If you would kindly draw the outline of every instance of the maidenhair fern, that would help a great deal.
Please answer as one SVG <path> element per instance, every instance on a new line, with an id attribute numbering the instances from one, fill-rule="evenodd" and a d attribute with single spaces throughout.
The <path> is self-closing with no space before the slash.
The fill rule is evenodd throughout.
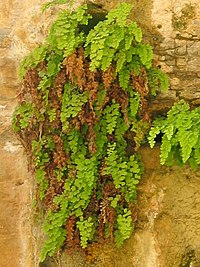
<path id="1" fill-rule="evenodd" d="M 123 244 L 124 240 L 126 240 L 131 234 L 133 230 L 133 228 L 131 216 L 131 211 L 127 209 L 124 209 L 121 215 L 120 213 L 117 218 L 118 228 L 115 232 L 115 236 L 116 246 L 119 247 Z"/>
<path id="2" fill-rule="evenodd" d="M 91 217 L 89 217 L 85 220 L 82 219 L 84 218 L 79 219 L 81 220 L 77 222 L 77 226 L 80 232 L 80 237 L 81 235 L 80 239 L 81 245 L 83 248 L 86 248 L 88 243 L 88 241 L 92 240 L 94 232 L 94 222 L 93 222 Z"/>
<path id="3" fill-rule="evenodd" d="M 200 134 L 199 130 L 200 124 L 200 107 L 193 110 L 190 110 L 189 104 L 181 100 L 173 106 L 171 110 L 167 113 L 167 118 L 158 118 L 154 120 L 152 127 L 149 134 L 149 143 L 152 148 L 155 144 L 155 139 L 158 134 L 162 134 L 160 161 L 162 165 L 166 163 L 169 164 L 173 164 L 174 160 L 181 164 L 188 162 L 195 169 L 200 163 L 200 145 L 199 138 Z"/>
<path id="4" fill-rule="evenodd" d="M 47 255 L 51 256 L 63 246 L 72 247 L 79 245 L 84 248 L 94 240 L 109 238 L 119 246 L 131 235 L 134 227 L 132 219 L 135 213 L 136 197 L 137 186 L 143 170 L 140 160 L 136 152 L 143 141 L 149 125 L 150 119 L 148 112 L 148 101 L 150 94 L 155 94 L 159 88 L 165 89 L 167 85 L 167 80 L 164 74 L 153 66 L 153 50 L 151 46 L 142 42 L 142 32 L 136 23 L 127 19 L 131 9 L 130 4 L 122 3 L 107 14 L 106 18 L 87 33 L 82 26 L 87 25 L 92 16 L 88 12 L 86 5 L 79 7 L 76 12 L 62 10 L 53 24 L 45 43 L 34 49 L 32 53 L 23 60 L 20 69 L 20 75 L 24 82 L 24 86 L 19 96 L 19 104 L 13 116 L 13 129 L 17 132 L 30 156 L 31 162 L 38 184 L 38 197 L 43 207 L 45 220 L 44 229 L 46 236 L 40 259 L 44 261 Z M 47 9 L 51 4 L 65 3 L 61 0 L 55 0 L 45 6 Z M 187 159 L 189 152 L 183 148 L 183 161 Z M 159 130 L 159 122 L 155 122 L 157 134 Z M 163 152 L 163 160 L 169 155 Z M 153 140 L 155 135 L 152 130 L 151 135 Z M 169 130 L 162 130 L 167 132 L 169 137 Z M 198 154 L 194 150 L 194 157 Z M 182 146 L 184 141 L 179 141 Z M 191 148 L 195 146 L 193 141 Z"/>

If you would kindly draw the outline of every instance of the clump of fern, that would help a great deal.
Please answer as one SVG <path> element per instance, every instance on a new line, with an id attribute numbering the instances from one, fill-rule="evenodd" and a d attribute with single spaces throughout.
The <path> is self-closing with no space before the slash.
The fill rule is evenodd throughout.
<path id="1" fill-rule="evenodd" d="M 143 140 L 150 123 L 150 117 L 148 111 L 148 98 L 150 94 L 155 95 L 159 88 L 166 89 L 168 84 L 166 75 L 153 65 L 153 50 L 151 46 L 142 42 L 142 32 L 136 23 L 127 19 L 132 7 L 128 4 L 123 3 L 108 13 L 104 20 L 99 22 L 88 34 L 84 31 L 93 15 L 89 14 L 86 5 L 79 7 L 76 12 L 62 10 L 53 24 L 45 43 L 35 48 L 28 57 L 23 60 L 20 70 L 20 75 L 24 83 L 22 90 L 19 96 L 19 104 L 13 116 L 13 129 L 17 132 L 30 156 L 38 184 L 38 200 L 42 203 L 45 214 L 44 230 L 46 234 L 46 238 L 41 255 L 41 261 L 44 261 L 47 255 L 51 256 L 63 246 L 72 247 L 79 245 L 84 248 L 95 239 L 110 238 L 118 247 L 131 235 L 134 225 L 137 185 L 142 174 L 143 170 L 137 151 Z M 58 4 L 64 1 L 53 1 Z M 131 143 L 132 149 L 127 149 Z"/>
<path id="2" fill-rule="evenodd" d="M 196 169 L 200 162 L 200 138 L 199 140 L 200 132 L 200 108 L 198 107 L 190 111 L 190 105 L 183 100 L 181 100 L 177 103 L 176 103 L 168 113 L 166 118 L 164 117 L 156 118 L 153 122 L 148 138 L 150 146 L 154 148 L 156 136 L 160 135 L 162 136 L 161 145 L 160 164 L 166 164 L 171 165 L 175 162 L 182 165 L 188 162 L 192 168 Z"/>

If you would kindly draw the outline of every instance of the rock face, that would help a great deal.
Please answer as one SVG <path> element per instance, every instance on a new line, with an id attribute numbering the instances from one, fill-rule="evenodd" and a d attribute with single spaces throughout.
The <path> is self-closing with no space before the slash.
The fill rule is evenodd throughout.
<path id="1" fill-rule="evenodd" d="M 35 256 L 35 242 L 32 234 L 33 228 L 32 218 L 33 190 L 33 177 L 28 171 L 27 160 L 22 147 L 11 129 L 11 117 L 17 103 L 15 99 L 17 92 L 21 85 L 17 73 L 17 68 L 21 59 L 37 42 L 40 38 L 43 39 L 43 33 L 39 33 L 43 26 L 36 26 L 41 18 L 39 11 L 42 1 L 9 1 L 0 1 L 0 167 L 0 247 L 1 252 L 0 261 L 0 266 L 5 267 L 15 266 L 16 267 L 29 267 L 38 266 Z"/>
<path id="2" fill-rule="evenodd" d="M 33 266 L 34 260 L 34 253 L 31 235 L 31 216 L 32 196 L 31 189 L 31 177 L 27 170 L 27 164 L 25 155 L 23 154 L 23 150 L 19 142 L 10 129 L 10 119 L 14 106 L 14 102 L 0 102 L 0 160 L 1 164 L 0 173 L 0 251 L 1 249 L 0 266 L 6 266 L 4 267 L 14 266 L 18 267 Z"/>
<path id="3" fill-rule="evenodd" d="M 143 156 L 146 169 L 145 174 L 140 184 L 138 193 L 139 201 L 139 219 L 134 233 L 122 249 L 116 250 L 111 244 L 93 245 L 88 249 L 86 258 L 81 253 L 71 254 L 65 252 L 57 259 L 51 259 L 42 266 L 60 266 L 59 262 L 64 266 L 106 266 L 163 267 L 169 267 L 200 266 L 200 217 L 199 213 L 200 205 L 200 191 L 199 174 L 193 172 L 187 167 L 182 169 L 175 167 L 170 169 L 159 165 L 158 148 L 152 151 L 148 148 L 143 148 L 141 152 Z M 34 229 L 31 217 L 32 207 L 33 182 L 34 178 L 27 170 L 27 162 L 23 150 L 11 129 L 11 116 L 16 104 L 15 97 L 21 85 L 17 73 L 17 69 L 22 58 L 37 44 L 43 41 L 56 12 L 56 7 L 44 13 L 41 13 L 41 5 L 48 1 L 42 0 L 26 0 L 22 1 L 12 0 L 0 1 L 0 155 L 1 166 L 0 171 L 1 194 L 0 225 L 0 245 L 1 251 L 0 266 L 8 267 L 13 266 L 18 267 L 38 267 L 38 245 L 32 233 Z M 145 0 L 140 1 L 134 0 L 126 0 L 133 5 L 132 18 L 136 20 L 144 32 L 144 39 L 154 46 L 155 60 L 170 77 L 170 87 L 168 93 L 161 93 L 157 99 L 153 100 L 150 109 L 154 112 L 166 111 L 176 99 L 183 98 L 195 106 L 200 104 L 200 8 L 200 0 L 179 0 L 175 1 Z M 122 1 L 116 0 L 109 1 L 95 0 L 92 2 L 102 4 L 103 8 L 110 9 Z M 75 5 L 84 2 L 76 0 Z"/>

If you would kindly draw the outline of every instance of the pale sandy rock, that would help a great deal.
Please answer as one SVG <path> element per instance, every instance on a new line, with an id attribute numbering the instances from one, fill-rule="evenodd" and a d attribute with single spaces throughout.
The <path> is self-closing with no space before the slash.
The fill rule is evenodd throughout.
<path id="1" fill-rule="evenodd" d="M 197 92 L 193 93 L 190 91 L 184 91 L 180 93 L 180 96 L 185 99 L 187 100 L 196 99 L 200 99 L 200 92 Z M 200 88 L 200 83 L 199 86 Z"/>
<path id="2" fill-rule="evenodd" d="M 172 17 L 172 13 L 171 11 L 172 5 L 171 1 L 164 1 L 154 0 L 153 2 L 152 17 L 152 21 L 154 25 L 161 25 L 158 28 L 159 33 L 166 38 L 171 38 L 172 33 L 173 29 L 171 23 L 170 24 Z M 166 43 L 168 43 L 167 40 Z"/>
<path id="3" fill-rule="evenodd" d="M 172 78 L 170 81 L 171 88 L 175 89 L 176 91 L 176 89 L 179 85 L 180 83 L 180 79 L 179 79 L 175 77 L 176 78 Z"/>
<path id="4" fill-rule="evenodd" d="M 187 42 L 185 40 L 181 40 L 175 39 L 175 54 L 180 55 L 178 56 L 182 56 L 186 55 L 187 51 Z"/>
<path id="5" fill-rule="evenodd" d="M 42 236 L 38 226 L 34 228 L 31 218 L 31 207 L 33 190 L 31 174 L 27 172 L 27 164 L 25 156 L 19 142 L 13 134 L 11 128 L 11 115 L 16 104 L 15 102 L 16 90 L 20 88 L 20 83 L 17 73 L 17 69 L 22 58 L 38 44 L 42 43 L 55 16 L 56 8 L 41 14 L 41 6 L 46 0 L 9 0 L 0 2 L 0 158 L 1 165 L 0 172 L 0 248 L 1 252 L 0 267 L 38 267 L 38 256 L 40 249 Z M 139 216 L 139 222 L 133 235 L 121 250 L 116 250 L 111 246 L 97 248 L 99 254 L 94 265 L 86 263 L 83 255 L 70 255 L 63 253 L 59 259 L 64 266 L 75 267 L 82 266 L 111 267 L 178 267 L 182 257 L 191 251 L 195 251 L 196 260 L 191 263 L 195 267 L 200 267 L 199 237 L 200 233 L 200 218 L 199 214 L 200 204 L 200 190 L 199 175 L 186 168 L 182 169 L 175 167 L 171 169 L 159 166 L 158 148 L 153 151 L 146 148 L 142 153 L 145 163 L 146 171 L 139 188 L 139 204 L 141 208 Z M 150 107 L 150 112 L 166 113 L 178 96 L 191 102 L 195 105 L 200 105 L 200 19 L 200 0 L 173 0 L 169 1 L 151 0 L 137 1 L 129 1 L 133 6 L 132 16 L 144 30 L 144 39 L 154 45 L 156 57 L 161 68 L 168 73 L 171 80 L 171 90 L 166 94 L 159 94 L 158 99 L 154 101 Z M 102 4 L 107 9 L 113 8 L 119 1 L 94 0 L 93 2 Z M 185 6 L 193 6 L 193 13 L 184 14 Z M 76 0 L 75 7 L 84 1 Z M 47 266 L 60 266 L 54 262 L 52 265 L 47 263 Z"/>

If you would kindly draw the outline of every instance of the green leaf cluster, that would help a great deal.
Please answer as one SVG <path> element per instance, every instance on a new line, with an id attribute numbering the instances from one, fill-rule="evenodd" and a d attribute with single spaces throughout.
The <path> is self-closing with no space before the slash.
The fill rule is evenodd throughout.
<path id="1" fill-rule="evenodd" d="M 109 12 L 105 20 L 98 23 L 89 33 L 86 39 L 85 47 L 86 51 L 86 55 L 90 55 L 91 62 L 90 66 L 91 70 L 95 70 L 96 68 L 100 68 L 104 71 L 109 67 L 113 60 L 116 62 L 116 72 L 119 72 L 128 60 L 130 63 L 133 52 L 133 48 L 132 46 L 133 42 L 138 43 L 142 42 L 142 33 L 140 29 L 135 22 L 127 24 L 127 17 L 131 10 L 131 5 L 125 4 L 127 3 L 123 3 L 113 10 Z"/>
<path id="2" fill-rule="evenodd" d="M 72 167 L 74 172 L 76 169 L 76 177 L 70 177 L 65 181 L 64 190 L 62 194 L 55 197 L 53 202 L 59 207 L 59 211 L 53 212 L 48 213 L 46 220 L 44 229 L 48 237 L 43 247 L 41 259 L 45 258 L 47 254 L 49 255 L 54 254 L 57 249 L 63 243 L 60 243 L 61 238 L 63 238 L 62 232 L 62 228 L 69 217 L 73 215 L 82 218 L 77 222 L 77 226 L 80 231 L 81 239 L 81 245 L 84 249 L 87 245 L 87 241 L 93 236 L 91 236 L 92 230 L 90 229 L 93 225 L 90 218 L 86 220 L 82 220 L 83 211 L 88 206 L 97 178 L 97 162 L 95 158 L 86 159 L 83 154 L 75 158 L 73 166 L 68 166 L 68 172 Z M 55 238 L 58 234 L 58 240 Z"/>
<path id="3" fill-rule="evenodd" d="M 110 106 L 106 106 L 105 110 L 104 108 L 103 114 L 105 117 L 107 132 L 108 134 L 112 134 L 115 128 L 117 123 L 117 119 L 119 116 L 120 115 L 119 108 L 120 107 L 118 103 L 114 103 L 116 102 L 114 100 Z"/>
<path id="4" fill-rule="evenodd" d="M 169 85 L 169 81 L 167 75 L 159 69 L 152 67 L 152 68 L 148 70 L 147 75 L 148 73 L 148 82 L 149 86 L 151 89 L 152 95 L 154 95 L 155 96 L 157 91 L 159 87 L 161 87 L 163 91 L 167 91 Z"/>
<path id="5" fill-rule="evenodd" d="M 105 175 L 111 175 L 113 179 L 114 183 L 116 189 L 120 189 L 121 193 L 124 197 L 128 204 L 129 202 L 134 202 L 136 197 L 136 186 L 138 183 L 142 173 L 142 170 L 137 158 L 135 155 L 131 155 L 129 159 L 125 157 L 123 158 L 119 156 L 117 151 L 116 148 L 116 143 L 112 143 L 114 144 L 108 144 L 107 156 L 105 159 L 106 166 L 103 171 L 104 176 Z"/>
<path id="6" fill-rule="evenodd" d="M 131 234 L 133 230 L 133 228 L 131 216 L 131 211 L 128 209 L 124 209 L 123 212 L 123 214 L 119 214 L 117 218 L 118 228 L 115 232 L 115 238 L 116 246 L 119 247 L 123 244 L 124 240 L 126 240 Z"/>
<path id="7" fill-rule="evenodd" d="M 83 44 L 85 40 L 85 35 L 83 32 L 79 32 L 79 25 L 87 25 L 88 21 L 91 17 L 92 16 L 86 13 L 87 7 L 87 5 L 82 5 L 84 6 L 80 6 L 77 10 L 75 14 L 75 12 L 70 13 L 68 10 L 64 10 L 60 12 L 58 17 L 57 19 L 54 23 L 50 31 L 50 33 L 47 39 L 47 41 L 50 45 L 52 50 L 54 50 L 59 51 L 62 55 L 64 52 L 64 56 L 67 56 L 71 54 L 74 50 L 76 48 Z"/>
<path id="8" fill-rule="evenodd" d="M 46 171 L 45 169 L 46 165 L 50 162 L 48 150 L 45 147 L 47 143 L 47 140 L 43 138 L 43 139 L 38 140 L 40 141 L 33 140 L 32 145 L 32 153 L 33 155 L 36 168 L 35 172 L 35 176 L 39 185 L 39 194 L 40 200 L 43 200 L 45 195 L 45 193 L 49 185 L 49 183 L 46 177 Z"/>
<path id="9" fill-rule="evenodd" d="M 73 87 L 70 83 L 65 85 L 62 99 L 61 116 L 62 127 L 64 131 L 68 128 L 69 124 L 69 123 L 68 119 L 76 117 L 81 110 L 83 105 L 88 101 L 88 95 L 86 92 L 82 93 L 81 94 L 77 86 Z"/>
<path id="10" fill-rule="evenodd" d="M 12 122 L 13 129 L 15 132 L 19 132 L 19 131 L 24 129 L 28 127 L 29 125 L 30 120 L 32 116 L 33 106 L 32 108 L 32 103 L 26 102 L 25 102 L 18 106 L 17 106 L 13 115 Z"/>
<path id="11" fill-rule="evenodd" d="M 199 138 L 200 134 L 199 130 L 200 122 L 200 107 L 190 110 L 189 104 L 188 104 L 183 100 L 181 100 L 177 103 L 176 103 L 168 113 L 166 118 L 158 118 L 154 120 L 151 130 L 150 130 L 148 139 L 151 147 L 155 146 L 155 139 L 158 134 L 162 134 L 161 149 L 160 162 L 162 165 L 166 163 L 172 165 L 175 161 L 181 165 L 187 162 L 192 166 L 190 167 L 196 168 L 200 163 L 200 143 Z"/>
<path id="12" fill-rule="evenodd" d="M 110 65 L 114 63 L 116 66 L 116 73 L 119 77 L 119 83 L 122 88 L 127 89 L 129 85 L 130 76 L 132 71 L 138 76 L 141 68 L 145 68 L 149 72 L 150 86 L 152 89 L 153 94 L 155 94 L 158 88 L 158 81 L 160 81 L 160 86 L 163 90 L 167 88 L 167 78 L 161 71 L 152 67 L 153 53 L 153 48 L 148 44 L 142 43 L 142 32 L 136 22 L 130 22 L 127 18 L 132 8 L 128 3 L 123 3 L 108 13 L 105 20 L 98 23 L 89 33 L 86 38 L 85 47 L 86 55 L 90 57 L 91 62 L 90 69 L 93 70 L 100 68 L 104 71 L 107 70 Z"/>
<path id="13" fill-rule="evenodd" d="M 82 248 L 86 248 L 88 243 L 88 241 L 92 240 L 94 232 L 93 225 L 94 227 L 94 222 L 91 217 L 90 217 L 85 220 L 82 219 L 84 218 L 79 219 L 81 220 L 77 222 L 77 226 L 80 232 L 81 240 L 81 244 Z"/>
<path id="14" fill-rule="evenodd" d="M 54 213 L 51 211 L 49 211 L 47 216 L 48 224 L 46 223 L 44 227 L 45 234 L 46 233 L 47 233 L 49 237 L 44 244 L 42 250 L 40 257 L 40 260 L 43 262 L 45 259 L 48 253 L 49 256 L 53 256 L 55 252 L 59 250 L 66 238 L 66 229 L 63 228 L 64 220 L 66 216 L 65 213 L 67 212 L 63 209 L 61 209 L 60 212 Z"/>

